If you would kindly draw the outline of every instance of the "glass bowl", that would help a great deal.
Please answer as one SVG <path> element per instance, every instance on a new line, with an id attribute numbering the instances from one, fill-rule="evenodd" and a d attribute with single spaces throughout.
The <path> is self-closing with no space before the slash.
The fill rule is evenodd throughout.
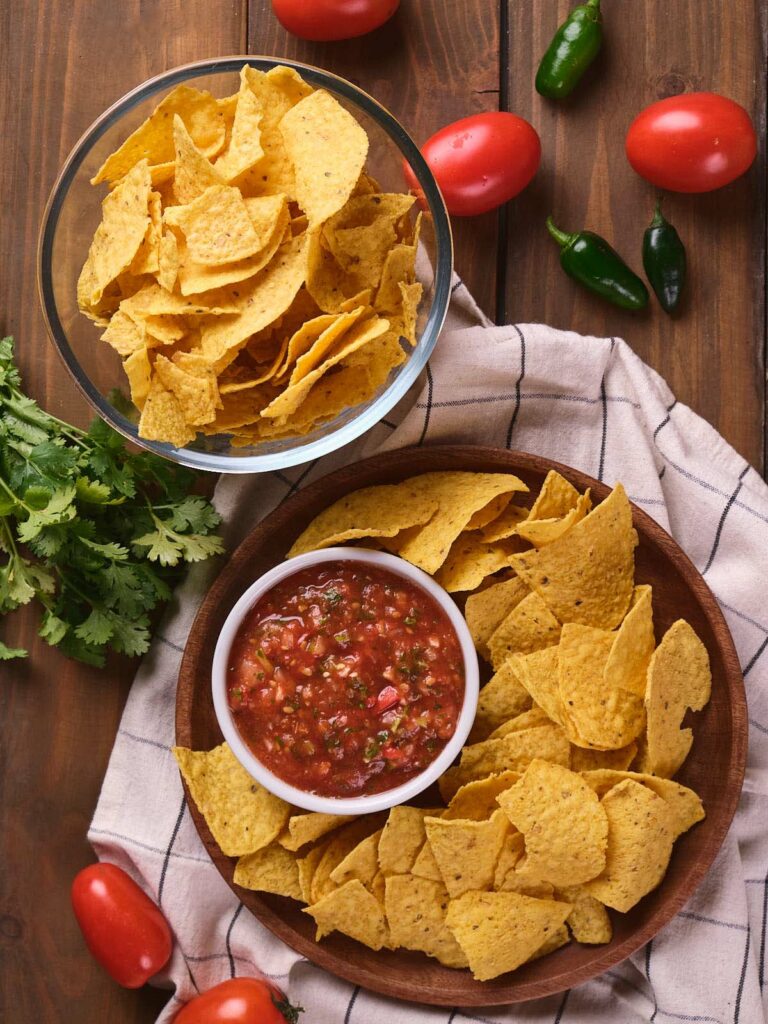
<path id="1" fill-rule="evenodd" d="M 346 445 L 376 424 L 405 394 L 425 367 L 433 350 L 448 308 L 452 268 L 452 243 L 449 218 L 437 184 L 413 140 L 395 118 L 373 98 L 349 82 L 326 71 L 289 60 L 257 56 L 234 56 L 185 65 L 152 78 L 117 101 L 92 124 L 72 150 L 53 188 L 44 215 L 38 247 L 38 286 L 45 320 L 51 338 L 79 389 L 98 414 L 129 440 L 168 459 L 197 469 L 229 473 L 251 473 L 277 470 L 313 460 Z M 77 310 L 76 283 L 94 232 L 101 218 L 101 203 L 108 187 L 89 184 L 100 165 L 149 114 L 169 90 L 188 81 L 218 97 L 237 92 L 239 71 L 245 63 L 265 72 L 280 64 L 294 68 L 311 86 L 327 90 L 354 116 L 367 132 L 371 143 L 366 167 L 386 191 L 404 191 L 403 160 L 410 165 L 419 183 L 425 209 L 417 270 L 424 292 L 418 315 L 416 346 L 370 401 L 349 409 L 304 436 L 233 448 L 227 435 L 199 437 L 185 448 L 139 438 L 136 424 L 111 402 L 110 391 L 127 386 L 118 354 L 98 339 L 102 330 Z"/>

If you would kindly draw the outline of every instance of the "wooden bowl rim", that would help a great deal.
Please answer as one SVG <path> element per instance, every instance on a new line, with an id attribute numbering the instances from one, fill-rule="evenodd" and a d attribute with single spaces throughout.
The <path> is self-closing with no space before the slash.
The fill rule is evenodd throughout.
<path id="1" fill-rule="evenodd" d="M 740 664 L 726 620 L 708 585 L 685 552 L 669 534 L 641 508 L 631 502 L 634 523 L 642 542 L 654 544 L 698 597 L 700 606 L 716 638 L 732 713 L 731 747 L 732 759 L 724 803 L 719 807 L 708 843 L 676 888 L 644 924 L 621 941 L 591 948 L 595 956 L 581 966 L 558 969 L 557 953 L 550 957 L 553 969 L 546 979 L 516 980 L 514 971 L 490 983 L 475 982 L 468 971 L 450 971 L 457 977 L 465 976 L 466 990 L 458 1003 L 455 992 L 427 991 L 419 980 L 420 967 L 436 963 L 423 954 L 404 950 L 413 958 L 413 983 L 389 980 L 386 972 L 377 972 L 300 933 L 257 893 L 241 889 L 232 882 L 234 860 L 222 854 L 190 795 L 188 787 L 183 783 L 191 816 L 207 852 L 233 892 L 273 934 L 316 965 L 349 982 L 390 997 L 428 1005 L 490 1006 L 517 1003 L 558 993 L 588 981 L 616 965 L 650 941 L 684 906 L 708 872 L 725 838 L 739 802 L 745 772 L 748 737 L 746 698 Z M 601 501 L 612 488 L 585 473 L 557 461 L 511 449 L 469 445 L 412 446 L 374 455 L 355 464 L 356 468 L 392 469 L 416 453 L 463 459 L 500 459 L 509 462 L 509 471 L 521 470 L 541 475 L 555 469 L 582 491 L 589 487 Z M 349 472 L 350 466 L 341 467 L 295 492 L 259 522 L 234 551 L 201 602 L 188 635 L 209 630 L 211 618 L 221 598 L 240 573 L 240 564 L 268 538 L 273 521 L 310 502 Z M 187 643 L 180 663 L 176 703 L 176 744 L 190 746 L 192 726 L 183 711 L 183 695 L 193 691 L 202 644 L 192 649 Z M 294 901 L 270 896 L 271 901 L 288 905 Z"/>

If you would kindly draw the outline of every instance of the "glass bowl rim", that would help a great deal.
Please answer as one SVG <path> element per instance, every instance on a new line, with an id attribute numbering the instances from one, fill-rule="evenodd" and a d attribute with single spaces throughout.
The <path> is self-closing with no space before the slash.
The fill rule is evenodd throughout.
<path id="1" fill-rule="evenodd" d="M 399 121 L 379 102 L 358 86 L 324 69 L 293 60 L 262 55 L 235 55 L 186 63 L 151 77 L 115 101 L 87 128 L 70 151 L 50 191 L 40 227 L 37 255 L 37 285 L 44 321 L 50 339 L 81 393 L 96 412 L 130 442 L 182 465 L 209 472 L 232 474 L 269 472 L 304 464 L 336 451 L 371 429 L 401 400 L 426 366 L 446 317 L 450 299 L 453 258 L 453 244 L 449 217 L 441 192 L 417 145 Z M 265 70 L 280 65 L 293 68 L 317 88 L 327 85 L 360 108 L 383 129 L 412 168 L 433 218 L 437 255 L 434 270 L 434 294 L 424 331 L 396 378 L 366 409 L 329 434 L 286 450 L 258 455 L 222 455 L 140 438 L 135 425 L 115 409 L 94 386 L 71 347 L 56 305 L 51 270 L 54 238 L 64 203 L 76 174 L 95 142 L 129 110 L 159 92 L 189 80 L 225 72 L 237 73 L 247 63 Z"/>

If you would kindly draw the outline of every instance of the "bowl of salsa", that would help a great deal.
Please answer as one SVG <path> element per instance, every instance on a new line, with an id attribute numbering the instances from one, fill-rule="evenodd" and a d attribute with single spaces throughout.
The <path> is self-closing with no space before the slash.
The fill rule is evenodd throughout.
<path id="1" fill-rule="evenodd" d="M 410 799 L 433 783 L 455 759 L 468 735 L 475 714 L 479 687 L 477 655 L 464 619 L 451 597 L 426 573 L 395 555 L 366 549 L 338 547 L 307 553 L 281 563 L 254 582 L 238 600 L 224 623 L 214 654 L 212 672 L 213 702 L 221 731 L 243 767 L 262 785 L 291 804 L 314 812 L 357 814 L 382 810 Z"/>

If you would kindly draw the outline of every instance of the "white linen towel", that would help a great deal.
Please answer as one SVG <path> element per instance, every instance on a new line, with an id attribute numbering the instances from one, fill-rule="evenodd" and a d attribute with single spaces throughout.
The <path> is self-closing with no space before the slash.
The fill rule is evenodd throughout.
<path id="1" fill-rule="evenodd" d="M 375 451 L 413 444 L 470 443 L 520 449 L 569 464 L 610 484 L 622 480 L 630 497 L 674 536 L 699 568 L 721 605 L 734 637 L 746 680 L 750 718 L 750 752 L 745 787 L 737 817 L 712 870 L 687 906 L 651 943 L 616 968 L 570 992 L 518 1006 L 475 1009 L 425 1007 L 390 1000 L 332 977 L 289 949 L 243 908 L 206 855 L 188 812 L 173 756 L 175 684 L 181 653 L 199 603 L 220 563 L 196 566 L 178 592 L 132 687 L 89 834 L 98 857 L 122 865 L 161 906 L 177 938 L 171 962 L 158 981 L 176 989 L 159 1020 L 167 1024 L 185 1000 L 227 978 L 261 973 L 275 980 L 305 1011 L 304 1024 L 451 1024 L 463 1022 L 538 1024 L 628 1024 L 675 1021 L 715 1024 L 766 1024 L 765 970 L 768 890 L 768 489 L 762 479 L 708 424 L 675 400 L 662 379 L 621 340 L 584 337 L 538 325 L 491 326 L 456 277 L 451 311 L 422 385 L 365 438 L 318 462 L 271 475 L 222 478 L 215 493 L 229 550 L 268 512 L 305 483 Z"/>

